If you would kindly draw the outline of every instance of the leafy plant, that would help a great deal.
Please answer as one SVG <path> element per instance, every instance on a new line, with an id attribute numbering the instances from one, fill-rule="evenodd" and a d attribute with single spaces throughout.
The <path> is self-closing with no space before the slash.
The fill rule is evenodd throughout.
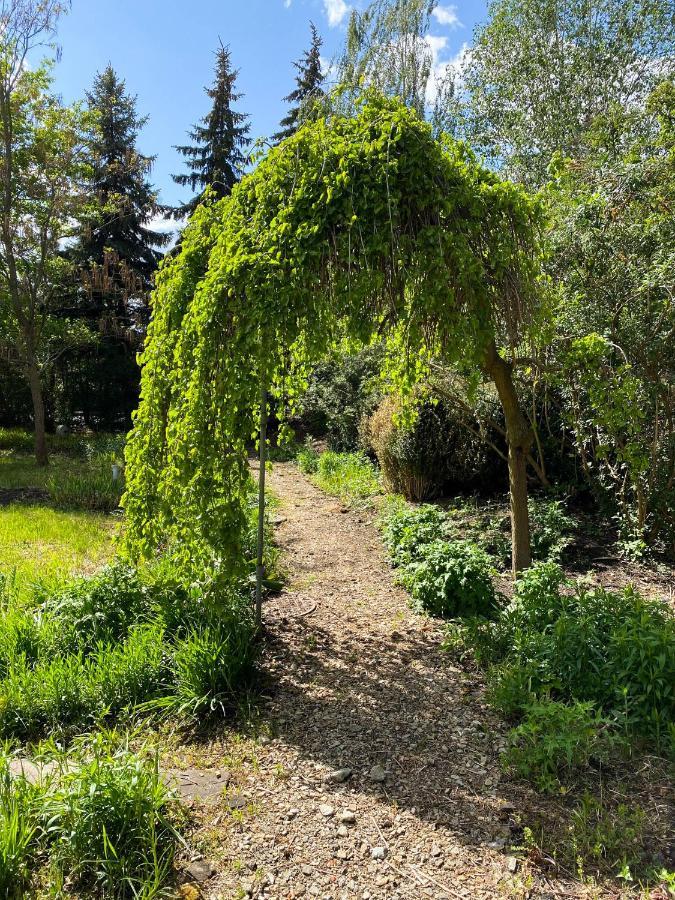
<path id="1" fill-rule="evenodd" d="M 496 596 L 492 580 L 492 568 L 488 556 L 477 546 L 469 542 L 436 540 L 421 546 L 415 560 L 402 567 L 401 581 L 410 592 L 414 606 L 432 614 L 446 618 L 465 615 L 482 615 L 489 616 L 495 614 Z"/>
<path id="2" fill-rule="evenodd" d="M 61 768 L 57 789 L 46 798 L 43 813 L 53 863 L 85 890 L 95 890 L 113 898 L 131 898 L 154 884 L 159 888 L 166 880 L 175 852 L 178 836 L 173 820 L 172 801 L 159 772 L 157 761 L 148 762 L 132 754 L 124 747 L 112 748 L 105 737 L 99 735 L 80 747 L 80 764 L 73 768 L 70 757 L 60 757 Z"/>
<path id="3" fill-rule="evenodd" d="M 575 520 L 566 513 L 563 502 L 559 500 L 551 500 L 535 498 L 531 498 L 528 502 L 531 531 L 531 544 L 532 556 L 535 561 L 559 561 L 564 551 L 571 543 Z"/>
<path id="4" fill-rule="evenodd" d="M 113 477 L 112 466 L 108 460 L 100 460 L 84 469 L 70 473 L 63 471 L 47 480 L 47 485 L 50 497 L 57 507 L 68 509 L 98 510 L 105 512 L 111 512 L 119 508 L 124 489 L 124 479 L 120 476 L 116 481 Z"/>
<path id="5" fill-rule="evenodd" d="M 592 760 L 596 762 L 606 762 L 619 741 L 613 729 L 614 722 L 597 713 L 591 703 L 575 702 L 568 704 L 546 699 L 526 705 L 523 721 L 509 734 L 510 746 L 503 756 L 504 765 L 517 775 L 534 781 L 541 790 L 549 791 L 557 789 L 559 778 L 575 770 L 586 768 Z"/>
<path id="6" fill-rule="evenodd" d="M 389 502 L 380 521 L 384 541 L 392 565 L 397 566 L 405 565 L 419 558 L 425 545 L 453 534 L 454 529 L 447 515 L 440 507 L 429 504 L 414 507 L 399 500 Z"/>
<path id="7" fill-rule="evenodd" d="M 152 600 L 148 585 L 144 583 L 137 570 L 123 563 L 114 563 L 93 577 L 75 581 L 64 589 L 46 598 L 44 604 L 44 615 L 58 620 L 62 629 L 73 635 L 72 639 L 83 649 L 89 648 L 101 641 L 112 641 L 122 639 L 132 626 L 146 619 L 151 612 Z"/>
<path id="8" fill-rule="evenodd" d="M 608 870 L 614 874 L 630 881 L 633 873 L 644 867 L 647 855 L 645 841 L 646 814 L 643 808 L 636 804 L 619 803 L 616 807 L 611 807 L 602 799 L 585 794 L 572 813 L 567 838 L 569 856 L 581 870 L 580 875 L 587 874 L 584 870 L 592 866 L 596 873 Z"/>
<path id="9" fill-rule="evenodd" d="M 198 721 L 215 712 L 223 713 L 237 703 L 242 688 L 250 678 L 255 656 L 253 640 L 253 626 L 251 622 L 248 633 L 243 632 L 239 622 L 235 627 L 225 622 L 219 622 L 193 631 L 175 647 L 173 661 L 175 684 L 173 690 L 163 701 L 161 705 L 182 717 Z"/>
<path id="10" fill-rule="evenodd" d="M 8 900 L 22 898 L 30 876 L 30 868 L 40 836 L 38 809 L 38 791 L 22 774 L 9 771 L 11 758 L 5 750 L 0 757 L 0 895 Z"/>
<path id="11" fill-rule="evenodd" d="M 554 563 L 541 563 L 524 573 L 517 583 L 513 602 L 480 635 L 481 654 L 494 665 L 489 674 L 493 699 L 508 714 L 521 714 L 534 698 L 552 697 L 569 704 L 576 701 L 593 703 L 598 710 L 615 719 L 628 733 L 646 738 L 665 750 L 668 746 L 671 722 L 675 719 L 675 620 L 663 603 L 644 599 L 630 587 L 619 593 L 578 583 L 570 593 L 561 569 Z M 468 630 L 463 636 L 471 641 L 473 635 Z"/>

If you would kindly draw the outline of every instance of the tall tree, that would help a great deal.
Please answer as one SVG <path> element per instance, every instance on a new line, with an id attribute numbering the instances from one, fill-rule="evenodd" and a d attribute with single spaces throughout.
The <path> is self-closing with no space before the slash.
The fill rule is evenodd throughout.
<path id="1" fill-rule="evenodd" d="M 116 332 L 139 324 L 147 307 L 147 299 L 155 270 L 162 256 L 160 249 L 170 240 L 170 236 L 153 231 L 147 226 L 158 209 L 157 195 L 148 178 L 154 159 L 141 153 L 137 147 L 138 135 L 148 119 L 137 114 L 137 97 L 128 93 L 124 82 L 109 64 L 95 79 L 92 89 L 87 95 L 88 106 L 93 115 L 88 140 L 92 175 L 90 185 L 91 202 L 82 220 L 81 232 L 71 254 L 81 268 L 84 290 L 81 294 L 80 311 L 90 319 L 103 320 Z"/>
<path id="2" fill-rule="evenodd" d="M 280 122 L 281 130 L 272 137 L 274 141 L 279 142 L 293 135 L 304 119 L 311 115 L 311 110 L 324 95 L 322 86 L 325 79 L 321 64 L 320 52 L 323 42 L 314 23 L 310 21 L 311 35 L 311 44 L 309 50 L 304 53 L 302 59 L 293 63 L 297 71 L 296 79 L 296 88 L 284 98 L 284 102 L 292 104 L 287 114 Z"/>
<path id="3" fill-rule="evenodd" d="M 216 77 L 213 86 L 204 90 L 212 101 L 212 108 L 200 124 L 193 127 L 189 133 L 193 144 L 175 147 L 186 159 L 189 172 L 172 176 L 176 183 L 197 192 L 189 201 L 168 211 L 176 218 L 189 217 L 201 201 L 207 188 L 211 189 L 218 198 L 227 196 L 242 175 L 248 160 L 247 150 L 250 145 L 248 115 L 234 110 L 231 106 L 240 100 L 243 95 L 237 92 L 235 86 L 239 71 L 232 68 L 229 48 L 221 45 L 216 54 Z"/>
<path id="4" fill-rule="evenodd" d="M 70 235 L 72 220 L 78 216 L 82 201 L 81 189 L 86 167 L 83 138 L 84 120 L 78 107 L 64 107 L 50 91 L 51 82 L 47 67 L 30 68 L 25 63 L 31 50 L 50 40 L 65 6 L 57 0 L 2 0 L 0 7 L 0 166 L 3 175 L 0 196 L 0 320 L 3 349 L 7 357 L 27 380 L 32 398 L 36 459 L 41 466 L 48 463 L 45 429 L 44 375 L 69 338 L 67 324 L 54 315 L 69 267 L 60 250 L 63 239 Z"/>
<path id="5" fill-rule="evenodd" d="M 615 103 L 626 108 L 643 105 L 657 81 L 675 71 L 675 5 L 669 0 L 527 0 L 496 0 L 490 5 L 488 22 L 480 27 L 460 78 L 463 89 L 457 92 L 462 129 L 469 142 L 510 175 L 537 187 L 547 180 L 547 168 L 554 153 L 580 158 L 589 148 L 584 139 L 596 117 L 607 115 Z"/>
<path id="6" fill-rule="evenodd" d="M 415 109 L 423 119 L 428 109 L 429 87 L 433 72 L 433 55 L 428 36 L 433 12 L 439 0 L 372 0 L 362 13 L 353 9 L 349 23 L 345 45 L 338 63 L 338 82 L 347 89 L 346 97 L 360 93 L 365 85 L 370 85 L 387 94 L 398 97 L 408 106 Z"/>

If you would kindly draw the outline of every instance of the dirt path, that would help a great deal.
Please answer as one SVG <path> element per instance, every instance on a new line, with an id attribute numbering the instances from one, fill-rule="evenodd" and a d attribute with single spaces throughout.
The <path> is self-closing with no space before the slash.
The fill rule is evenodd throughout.
<path id="1" fill-rule="evenodd" d="M 277 464 L 270 485 L 281 501 L 276 534 L 290 582 L 282 594 L 266 603 L 265 618 L 271 641 L 266 665 L 270 678 L 263 718 L 270 730 L 221 760 L 213 747 L 210 764 L 223 766 L 229 786 L 224 801 L 203 816 L 214 816 L 202 849 L 218 873 L 203 886 L 208 897 L 327 898 L 491 898 L 498 896 L 550 898 L 559 894 L 536 876 L 526 892 L 520 862 L 501 848 L 519 831 L 500 780 L 498 754 L 504 730 L 484 703 L 481 686 L 452 665 L 439 647 L 443 635 L 438 623 L 410 612 L 404 593 L 395 585 L 370 517 L 348 510 L 310 485 L 293 465 Z"/>

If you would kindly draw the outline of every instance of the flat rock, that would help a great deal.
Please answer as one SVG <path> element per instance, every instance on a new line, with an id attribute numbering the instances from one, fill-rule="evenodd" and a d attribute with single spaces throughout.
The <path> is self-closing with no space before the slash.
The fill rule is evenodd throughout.
<path id="1" fill-rule="evenodd" d="M 323 817 L 328 818 L 332 817 L 335 811 L 333 806 L 327 804 L 321 804 L 319 807 L 319 811 Z"/>
<path id="2" fill-rule="evenodd" d="M 210 861 L 206 860 L 198 860 L 189 864 L 185 870 L 186 874 L 195 882 L 199 884 L 206 882 L 215 875 L 216 869 Z"/>
<path id="3" fill-rule="evenodd" d="M 342 812 L 339 817 L 340 822 L 344 824 L 354 824 L 356 821 L 356 817 L 354 812 L 348 809 Z"/>
<path id="4" fill-rule="evenodd" d="M 377 846 L 379 847 L 374 847 L 371 851 L 371 858 L 375 860 L 383 860 L 386 856 L 386 848 L 381 846 Z"/>
<path id="5" fill-rule="evenodd" d="M 370 779 L 374 782 L 378 783 L 382 783 L 386 780 L 387 774 L 384 768 L 380 765 L 376 765 L 371 768 L 370 773 Z"/>
<path id="6" fill-rule="evenodd" d="M 343 783 L 349 779 L 353 775 L 353 770 L 350 768 L 341 768 L 333 771 L 324 777 L 324 783 Z"/>

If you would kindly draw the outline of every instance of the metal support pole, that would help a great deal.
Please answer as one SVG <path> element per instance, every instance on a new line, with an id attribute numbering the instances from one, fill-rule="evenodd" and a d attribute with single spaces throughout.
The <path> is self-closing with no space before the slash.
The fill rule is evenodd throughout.
<path id="1" fill-rule="evenodd" d="M 256 624 L 260 627 L 262 620 L 262 600 L 263 580 L 265 575 L 263 559 L 264 555 L 265 505 L 266 444 L 267 440 L 268 400 L 267 387 L 263 384 L 261 391 L 259 438 L 259 486 L 258 533 L 256 577 L 256 608 L 255 612 Z"/>

